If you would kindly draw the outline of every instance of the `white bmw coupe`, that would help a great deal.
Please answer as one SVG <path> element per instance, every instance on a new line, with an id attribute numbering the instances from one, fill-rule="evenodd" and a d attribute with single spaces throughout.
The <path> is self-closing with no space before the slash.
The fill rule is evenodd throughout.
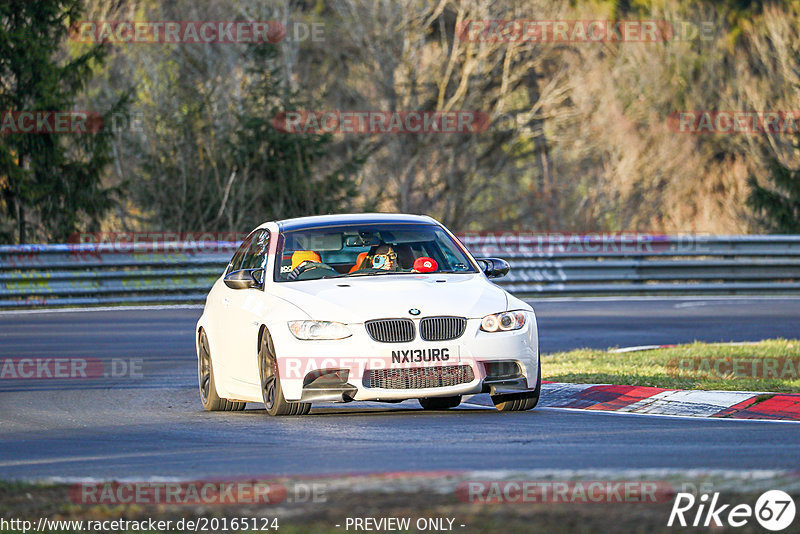
<path id="1" fill-rule="evenodd" d="M 361 401 L 397 402 L 416 398 L 424 409 L 440 410 L 458 406 L 463 396 L 488 392 L 499 411 L 529 410 L 538 403 L 541 381 L 537 325 L 533 308 L 488 280 L 507 274 L 510 265 L 499 259 L 475 259 L 452 233 L 430 217 L 394 214 L 365 214 L 308 217 L 265 223 L 248 235 L 211 289 L 195 331 L 201 399 L 205 410 L 243 410 L 247 402 L 263 402 L 269 415 L 307 415 L 313 403 Z"/>

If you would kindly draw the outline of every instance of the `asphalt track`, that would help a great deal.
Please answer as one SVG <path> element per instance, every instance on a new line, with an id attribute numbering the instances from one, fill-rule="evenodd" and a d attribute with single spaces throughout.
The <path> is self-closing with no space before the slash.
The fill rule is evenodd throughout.
<path id="1" fill-rule="evenodd" d="M 197 397 L 193 331 L 199 309 L 148 309 L 0 315 L 0 357 L 56 357 L 97 358 L 108 367 L 110 360 L 138 362 L 137 377 L 108 377 L 89 380 L 0 380 L 0 478 L 181 478 L 283 474 L 308 475 L 404 470 L 627 469 L 668 468 L 742 470 L 769 469 L 800 470 L 800 424 L 624 415 L 544 408 L 525 413 L 504 414 L 467 404 L 452 412 L 421 412 L 415 401 L 394 405 L 364 404 L 322 405 L 305 418 L 270 418 L 255 403 L 242 413 L 204 413 Z M 538 313 L 543 353 L 579 347 L 606 347 L 693 341 L 751 341 L 774 337 L 797 337 L 800 332 L 800 299 L 658 299 L 531 301 Z"/>

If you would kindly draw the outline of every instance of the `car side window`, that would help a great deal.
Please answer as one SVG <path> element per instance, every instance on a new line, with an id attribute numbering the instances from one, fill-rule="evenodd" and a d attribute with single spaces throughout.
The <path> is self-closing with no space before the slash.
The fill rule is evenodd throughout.
<path id="1" fill-rule="evenodd" d="M 265 261 L 269 246 L 269 232 L 266 230 L 260 230 L 254 234 L 249 246 L 246 250 L 240 269 L 260 269 L 265 267 Z"/>
<path id="2" fill-rule="evenodd" d="M 226 274 L 232 272 L 242 269 L 242 263 L 249 248 L 256 234 L 250 234 L 242 243 L 233 256 L 229 264 Z"/>

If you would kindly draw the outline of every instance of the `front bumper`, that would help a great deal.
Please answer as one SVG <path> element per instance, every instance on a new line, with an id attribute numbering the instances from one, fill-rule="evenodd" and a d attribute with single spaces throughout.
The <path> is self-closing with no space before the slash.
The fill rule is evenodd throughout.
<path id="1" fill-rule="evenodd" d="M 456 340 L 435 342 L 418 339 L 408 343 L 380 343 L 371 339 L 362 324 L 351 324 L 352 337 L 340 340 L 312 341 L 297 340 L 286 327 L 271 331 L 275 342 L 284 397 L 289 401 L 318 402 L 379 401 L 398 401 L 417 398 L 525 391 L 535 389 L 539 371 L 538 336 L 535 315 L 528 311 L 529 318 L 524 327 L 518 331 L 490 333 L 480 331 L 480 319 L 469 319 L 464 334 Z M 370 371 L 380 369 L 399 370 L 398 374 L 424 377 L 408 383 L 431 383 L 425 377 L 442 374 L 451 378 L 439 382 L 448 384 L 431 387 L 379 387 Z M 446 369 L 453 366 L 467 366 L 471 371 L 466 380 L 462 373 L 453 385 L 452 372 Z"/>

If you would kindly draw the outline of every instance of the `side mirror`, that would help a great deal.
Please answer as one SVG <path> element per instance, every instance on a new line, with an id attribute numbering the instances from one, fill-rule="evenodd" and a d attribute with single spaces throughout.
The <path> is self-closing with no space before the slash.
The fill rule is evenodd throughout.
<path id="1" fill-rule="evenodd" d="M 226 286 L 232 289 L 249 289 L 253 288 L 260 289 L 263 285 L 264 269 L 245 269 L 228 273 L 224 278 L 224 282 Z"/>
<path id="2" fill-rule="evenodd" d="M 488 278 L 499 278 L 507 275 L 510 269 L 510 266 L 508 262 L 502 259 L 496 258 L 483 258 L 481 259 L 476 259 L 479 265 Z"/>

